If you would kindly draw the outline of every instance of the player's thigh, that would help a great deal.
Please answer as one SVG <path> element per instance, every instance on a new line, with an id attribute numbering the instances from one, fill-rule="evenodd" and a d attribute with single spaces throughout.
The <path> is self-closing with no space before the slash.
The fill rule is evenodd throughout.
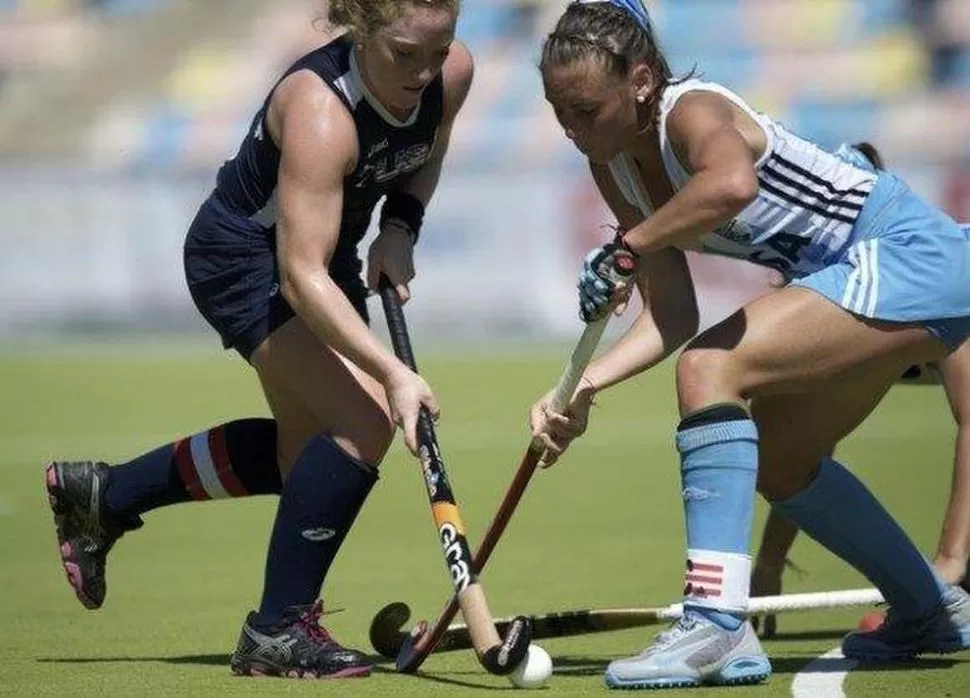
<path id="1" fill-rule="evenodd" d="M 760 397 L 751 401 L 752 416 L 758 426 L 759 448 L 758 490 L 769 500 L 788 498 L 811 482 L 823 457 L 831 455 L 839 442 L 857 428 L 875 408 L 899 376 L 900 366 L 897 361 L 883 360 L 860 370 L 848 371 L 827 382 L 821 389 L 811 392 Z"/>
<path id="2" fill-rule="evenodd" d="M 272 333 L 253 353 L 251 362 L 257 371 L 287 444 L 282 450 L 290 455 L 314 434 L 326 433 L 351 455 L 373 465 L 379 464 L 391 442 L 394 432 L 382 386 L 352 363 L 318 340 L 301 318 L 294 317 Z"/>
<path id="3" fill-rule="evenodd" d="M 678 388 L 683 403 L 702 404 L 724 400 L 724 389 L 734 390 L 745 398 L 815 389 L 820 384 L 849 369 L 886 359 L 901 363 L 935 360 L 946 354 L 946 347 L 923 327 L 882 322 L 856 316 L 811 290 L 798 287 L 788 287 L 758 299 L 695 338 L 683 352 L 678 363 Z"/>

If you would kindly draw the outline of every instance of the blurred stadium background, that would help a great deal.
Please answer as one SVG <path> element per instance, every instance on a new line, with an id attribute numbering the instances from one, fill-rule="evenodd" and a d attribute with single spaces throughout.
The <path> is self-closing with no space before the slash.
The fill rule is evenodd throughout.
<path id="1" fill-rule="evenodd" d="M 8 398 L 0 412 L 3 476 L 0 487 L 0 556 L 0 695 L 237 695 L 243 690 L 226 671 L 226 654 L 262 580 L 265 538 L 275 499 L 165 509 L 113 553 L 110 603 L 99 614 L 82 613 L 61 578 L 39 466 L 48 458 L 95 458 L 118 462 L 200 427 L 266 411 L 258 386 L 198 317 L 183 283 L 182 237 L 222 160 L 233 155 L 255 109 L 284 66 L 328 37 L 312 24 L 321 0 L 0 0 L 0 385 Z M 456 129 L 449 161 L 417 252 L 418 276 L 408 314 L 420 359 L 446 412 L 449 466 L 474 540 L 487 524 L 526 442 L 525 410 L 558 373 L 565 352 L 530 343 L 577 336 L 574 279 L 580 255 L 602 236 L 609 217 L 542 97 L 536 66 L 538 47 L 566 0 L 464 0 L 459 33 L 477 56 L 477 80 Z M 649 6 L 678 70 L 698 64 L 708 78 L 726 83 L 803 134 L 832 147 L 843 140 L 870 139 L 914 187 L 962 220 L 970 220 L 970 0 L 653 0 Z M 679 595 L 683 540 L 669 528 L 681 519 L 678 470 L 669 437 L 677 418 L 669 363 L 603 400 L 597 423 L 552 479 L 539 475 L 488 570 L 488 589 L 496 614 L 671 602 Z M 351 611 L 327 618 L 341 640 L 364 648 L 367 620 L 384 602 L 406 599 L 423 618 L 436 612 L 448 589 L 420 481 L 398 441 L 383 470 L 381 493 L 369 503 L 327 586 L 327 602 Z M 954 430 L 942 390 L 901 388 L 839 449 L 928 554 L 934 547 L 947 494 Z M 777 674 L 762 696 L 791 695 L 791 679 L 857 621 L 855 610 L 784 619 L 785 636 L 767 645 Z M 549 641 L 558 673 L 547 695 L 578 695 L 597 690 L 605 662 L 643 643 L 643 631 Z M 970 663 L 959 658 L 923 661 L 925 671 L 857 670 L 846 681 L 851 696 L 970 695 Z M 328 695 L 429 696 L 498 688 L 505 680 L 482 676 L 469 652 L 430 660 L 437 682 L 381 674 L 365 685 L 327 686 Z M 764 275 L 734 261 L 694 262 L 707 322 L 763 287 Z M 809 574 L 788 576 L 786 592 L 859 587 L 866 580 L 804 537 L 793 557 Z M 293 694 L 301 687 L 269 683 L 250 687 L 253 695 Z M 511 338 L 510 351 L 492 352 L 497 338 Z M 432 341 L 446 342 L 436 357 L 424 349 Z M 523 294 L 523 267 L 534 287 Z"/>
<path id="2" fill-rule="evenodd" d="M 311 19 L 323 9 L 321 0 L 0 0 L 0 209 L 4 219 L 0 274 L 0 340 L 40 334 L 143 331 L 192 334 L 204 329 L 183 285 L 181 239 L 221 160 L 233 154 L 253 112 L 281 68 L 328 37 Z M 459 34 L 477 56 L 477 80 L 453 138 L 452 152 L 418 252 L 419 272 L 411 314 L 415 325 L 443 338 L 568 336 L 575 331 L 573 276 L 580 253 L 605 232 L 599 226 L 608 219 L 578 157 L 563 136 L 542 97 L 536 67 L 539 44 L 566 0 L 464 0 Z M 707 78 L 725 83 L 802 134 L 832 146 L 844 140 L 869 138 L 914 187 L 965 221 L 970 216 L 970 3 L 966 0 L 654 0 L 648 4 L 677 70 L 687 70 L 696 62 Z M 750 273 L 732 262 L 697 266 L 704 287 Z M 512 278 L 510 255 L 528 258 L 536 293 L 520 303 L 521 280 Z M 722 292 L 708 313 L 730 302 Z"/>

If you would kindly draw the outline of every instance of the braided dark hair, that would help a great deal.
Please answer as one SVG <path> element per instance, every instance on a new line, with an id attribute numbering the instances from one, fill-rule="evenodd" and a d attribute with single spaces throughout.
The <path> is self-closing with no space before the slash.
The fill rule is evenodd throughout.
<path id="1" fill-rule="evenodd" d="M 544 74 L 548 69 L 590 59 L 599 61 L 610 75 L 619 78 L 625 77 L 637 62 L 645 62 L 653 75 L 658 89 L 689 78 L 693 73 L 676 81 L 666 59 L 660 50 L 651 27 L 644 28 L 631 13 L 608 2 L 593 3 L 572 3 L 563 14 L 552 33 L 548 35 L 543 46 L 540 69 Z"/>

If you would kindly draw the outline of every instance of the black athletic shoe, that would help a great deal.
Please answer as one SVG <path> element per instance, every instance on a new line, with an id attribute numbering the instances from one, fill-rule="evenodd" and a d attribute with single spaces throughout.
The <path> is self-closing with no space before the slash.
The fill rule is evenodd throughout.
<path id="1" fill-rule="evenodd" d="M 346 648 L 337 643 L 319 623 L 323 604 L 318 601 L 311 605 L 295 606 L 287 609 L 282 620 L 273 626 L 256 628 L 254 621 L 257 613 L 250 613 L 242 629 L 238 645 L 231 658 L 231 669 L 234 674 L 244 676 L 276 676 L 288 678 L 343 678 L 369 676 L 373 666 L 367 656 L 357 650 Z"/>
<path id="2" fill-rule="evenodd" d="M 143 522 L 137 517 L 123 526 L 106 515 L 104 498 L 108 477 L 108 467 L 105 463 L 85 462 L 53 462 L 46 467 L 46 485 L 56 525 L 60 554 L 68 580 L 82 604 L 89 609 L 98 609 L 103 604 L 106 592 L 105 570 L 107 554 L 118 539 L 128 530 L 139 528 Z"/>

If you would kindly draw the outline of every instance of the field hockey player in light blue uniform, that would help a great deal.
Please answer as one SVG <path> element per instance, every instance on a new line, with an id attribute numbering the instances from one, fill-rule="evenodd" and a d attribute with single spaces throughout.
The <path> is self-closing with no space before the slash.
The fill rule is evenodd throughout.
<path id="1" fill-rule="evenodd" d="M 624 248 L 639 258 L 638 286 L 645 308 L 627 334 L 585 371 L 582 386 L 563 415 L 552 414 L 548 395 L 532 409 L 533 430 L 547 443 L 547 465 L 584 429 L 593 395 L 654 365 L 686 344 L 677 361 L 676 378 L 681 420 L 677 429 L 686 519 L 685 615 L 639 655 L 610 663 L 605 678 L 609 687 L 644 688 L 760 682 L 770 675 L 771 667 L 746 616 L 751 562 L 748 552 L 756 487 L 778 512 L 861 572 L 881 591 L 892 608 L 885 626 L 873 632 L 849 634 L 842 643 L 844 655 L 861 660 L 895 660 L 970 648 L 970 596 L 938 579 L 924 557 L 863 484 L 827 454 L 867 416 L 907 366 L 942 359 L 970 335 L 970 240 L 955 222 L 911 192 L 898 177 L 857 166 L 797 136 L 720 85 L 673 76 L 655 40 L 647 13 L 637 0 L 571 3 L 544 45 L 541 66 L 546 96 L 566 134 L 589 159 L 594 179 L 622 228 L 615 241 L 589 253 L 579 280 L 581 314 L 588 321 L 609 311 L 626 293 L 596 271 Z M 698 311 L 684 255 L 686 249 L 740 258 L 779 270 L 787 283 L 698 335 Z"/>

